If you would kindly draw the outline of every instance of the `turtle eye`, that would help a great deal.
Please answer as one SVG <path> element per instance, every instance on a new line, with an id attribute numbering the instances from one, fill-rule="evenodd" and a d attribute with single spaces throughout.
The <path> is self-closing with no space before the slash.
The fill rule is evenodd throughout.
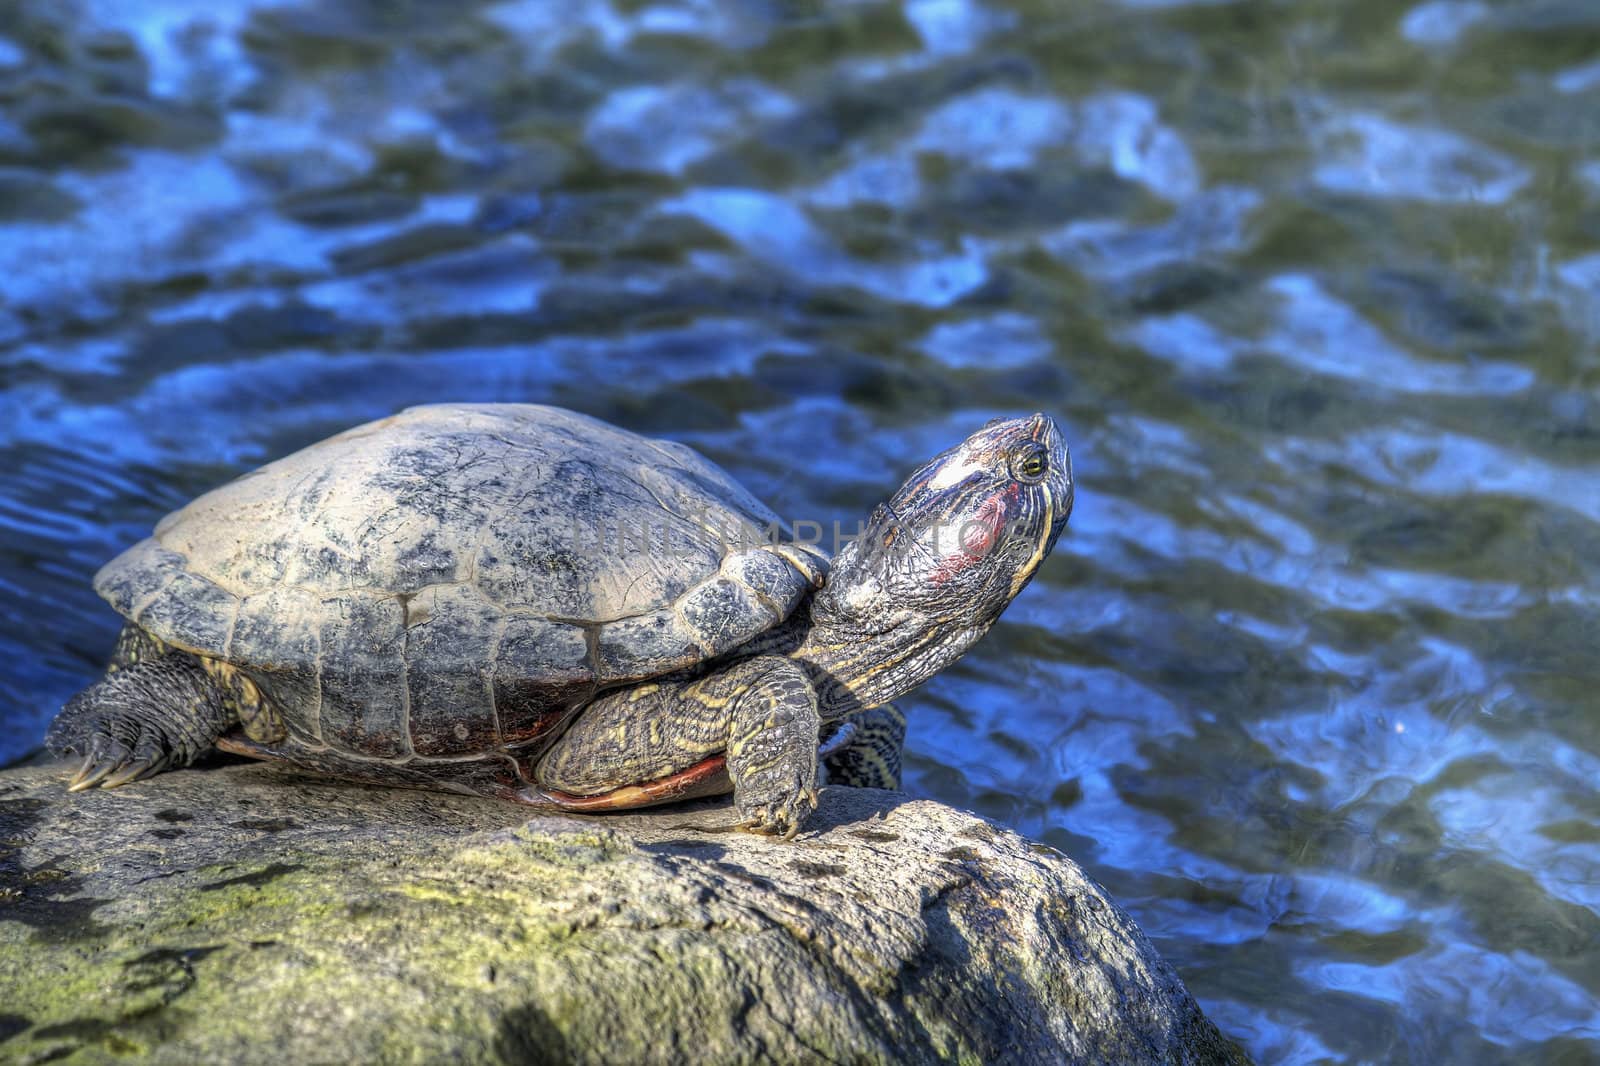
<path id="1" fill-rule="evenodd" d="M 1048 453 L 1044 447 L 1031 441 L 1028 446 L 1014 456 L 1011 463 L 1013 475 L 1022 481 L 1035 482 L 1043 478 L 1049 468 Z"/>

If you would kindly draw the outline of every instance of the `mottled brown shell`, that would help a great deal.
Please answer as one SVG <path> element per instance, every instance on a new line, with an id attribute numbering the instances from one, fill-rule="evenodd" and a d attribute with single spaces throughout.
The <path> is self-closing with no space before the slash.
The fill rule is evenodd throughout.
<path id="1" fill-rule="evenodd" d="M 680 669 L 735 647 L 786 617 L 820 580 L 827 562 L 809 550 L 738 541 L 737 528 L 766 528 L 775 516 L 723 471 L 683 445 L 643 438 L 582 415 L 545 405 L 459 405 L 419 406 L 313 445 L 197 498 L 100 571 L 95 587 L 118 611 L 166 643 L 240 667 L 279 705 L 292 743 L 368 759 L 464 758 L 538 746 L 597 690 Z"/>

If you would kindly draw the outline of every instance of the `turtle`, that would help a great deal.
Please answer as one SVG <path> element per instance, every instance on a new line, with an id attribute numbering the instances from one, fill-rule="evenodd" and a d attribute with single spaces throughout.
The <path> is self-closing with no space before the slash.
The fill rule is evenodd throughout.
<path id="1" fill-rule="evenodd" d="M 581 413 L 545 405 L 444 403 L 418 406 L 344 432 L 254 470 L 190 502 L 97 572 L 93 587 L 125 620 L 104 677 L 68 701 L 45 738 L 53 753 L 83 756 L 69 789 L 112 788 L 191 763 L 212 747 L 351 780 L 479 795 L 555 810 L 600 812 L 732 792 L 742 828 L 792 837 L 816 806 L 820 764 L 831 781 L 898 788 L 905 720 L 891 702 L 955 660 L 986 632 L 1050 553 L 1071 513 L 1075 491 L 1067 445 L 1048 416 L 996 419 L 918 468 L 831 556 L 817 538 L 801 538 L 728 474 L 685 444 L 638 435 Z"/>

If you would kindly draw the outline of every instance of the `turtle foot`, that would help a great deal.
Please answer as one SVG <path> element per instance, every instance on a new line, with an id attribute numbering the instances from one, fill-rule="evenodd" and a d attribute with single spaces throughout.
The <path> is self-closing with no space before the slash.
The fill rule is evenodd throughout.
<path id="1" fill-rule="evenodd" d="M 169 656 L 120 669 L 70 700 L 52 723 L 46 737 L 47 746 L 57 755 L 78 754 L 84 758 L 66 787 L 73 792 L 120 787 L 172 767 L 185 766 L 210 746 L 231 721 L 218 692 L 198 663 L 181 661 Z"/>
<path id="2" fill-rule="evenodd" d="M 176 753 L 170 741 L 154 722 L 103 711 L 69 716 L 76 708 L 70 703 L 50 730 L 49 746 L 59 753 L 84 753 L 84 760 L 66 786 L 70 792 L 78 792 L 96 788 L 116 788 L 155 773 L 166 767 Z"/>
<path id="3" fill-rule="evenodd" d="M 818 805 L 818 794 L 816 790 L 803 784 L 796 776 L 790 783 L 791 787 L 777 795 L 763 793 L 759 782 L 748 782 L 736 797 L 736 806 L 742 818 L 737 827 L 761 834 L 779 836 L 785 840 L 793 840 L 802 825 Z"/>

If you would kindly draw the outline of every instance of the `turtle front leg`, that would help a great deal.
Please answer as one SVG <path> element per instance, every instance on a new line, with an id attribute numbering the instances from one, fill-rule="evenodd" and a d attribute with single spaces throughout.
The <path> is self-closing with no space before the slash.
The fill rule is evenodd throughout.
<path id="1" fill-rule="evenodd" d="M 792 838 L 815 807 L 820 724 L 817 696 L 803 668 L 782 656 L 757 656 L 687 682 L 651 683 L 606 694 L 591 703 L 538 763 L 534 775 L 540 788 L 579 797 L 617 796 L 612 806 L 635 806 L 659 800 L 630 793 L 628 786 L 665 782 L 723 753 L 743 827 Z"/>
<path id="2" fill-rule="evenodd" d="M 186 766 L 212 746 L 222 734 L 238 725 L 238 717 L 198 660 L 184 653 L 171 653 L 119 663 L 105 678 L 72 698 L 52 722 L 45 739 L 48 747 L 55 755 L 82 754 L 84 761 L 68 785 L 70 792 L 97 787 L 114 788 L 167 769 Z"/>
<path id="3" fill-rule="evenodd" d="M 726 760 L 743 827 L 792 839 L 817 805 L 817 755 L 820 727 L 817 695 L 805 671 L 790 659 L 760 657 L 738 663 L 719 678 L 722 684 L 738 689 L 730 721 Z"/>

